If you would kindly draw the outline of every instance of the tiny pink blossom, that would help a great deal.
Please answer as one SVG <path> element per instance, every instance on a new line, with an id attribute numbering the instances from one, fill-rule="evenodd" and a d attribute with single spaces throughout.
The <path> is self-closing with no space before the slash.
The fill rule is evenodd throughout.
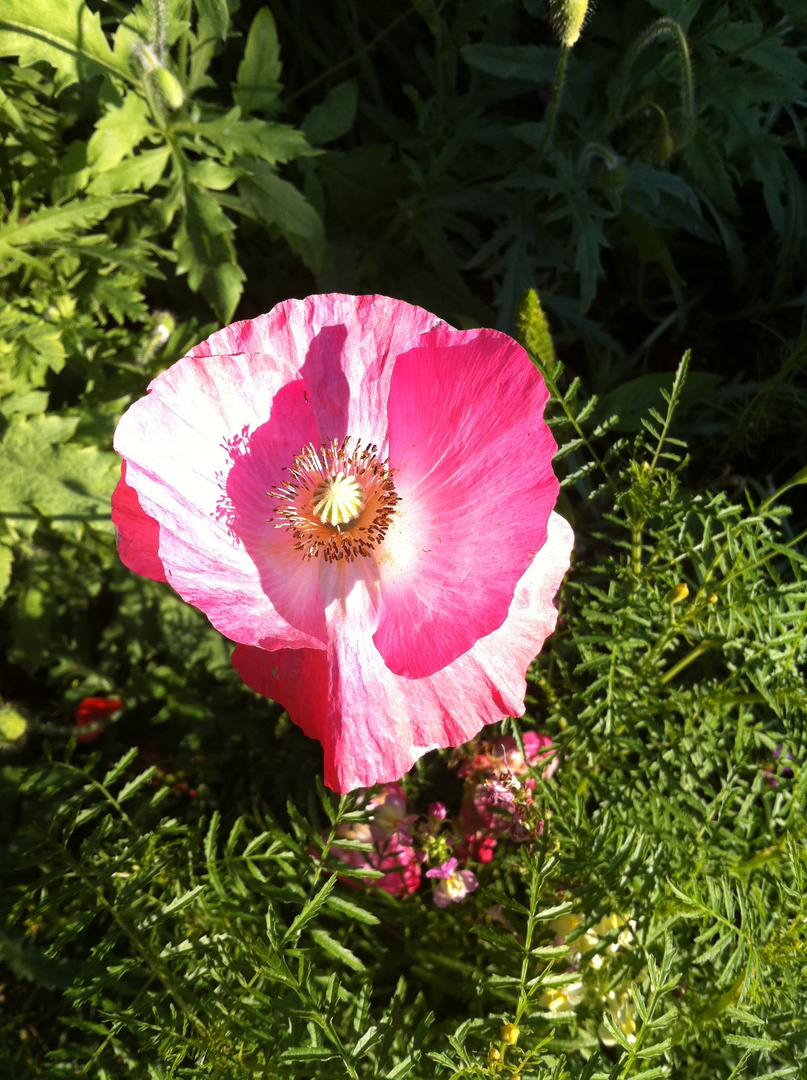
<path id="1" fill-rule="evenodd" d="M 407 814 L 406 797 L 402 786 L 398 783 L 390 783 L 383 786 L 381 790 L 368 804 L 368 808 L 374 812 L 370 827 L 373 839 L 381 843 L 391 836 L 396 836 L 399 843 L 409 847 L 413 844 L 412 825 L 419 819 L 417 814 Z"/>
<path id="2" fill-rule="evenodd" d="M 283 302 L 266 315 L 225 327 L 157 377 L 121 419 L 114 440 L 124 468 L 111 504 L 120 557 L 131 570 L 169 585 L 236 644 L 232 663 L 249 687 L 283 704 L 293 721 L 324 747 L 325 783 L 339 792 L 399 779 L 427 750 L 465 743 L 485 725 L 524 711 L 525 671 L 558 619 L 553 599 L 569 563 L 572 529 L 553 510 L 559 487 L 550 465 L 556 446 L 542 415 L 548 394 L 538 371 L 518 344 L 494 329 L 455 330 L 424 310 L 387 297 L 330 294 Z"/>
<path id="3" fill-rule="evenodd" d="M 478 887 L 478 882 L 472 871 L 458 870 L 458 860 L 453 856 L 439 866 L 426 872 L 426 877 L 438 879 L 434 889 L 433 898 L 435 905 L 444 909 L 450 902 L 459 902 Z"/>
<path id="4" fill-rule="evenodd" d="M 375 845 L 372 851 L 364 851 L 342 848 L 335 844 L 331 849 L 331 854 L 347 866 L 360 870 L 369 869 L 381 871 L 384 877 L 363 877 L 360 882 L 366 887 L 380 889 L 392 895 L 402 897 L 417 891 L 421 882 L 421 868 L 418 856 L 411 844 L 402 844 L 398 836 L 394 835 Z M 372 840 L 369 830 L 362 834 L 355 833 L 345 838 Z M 352 878 L 344 878 L 344 883 L 356 888 L 357 882 Z"/>
<path id="5" fill-rule="evenodd" d="M 362 878 L 362 883 L 368 887 L 381 889 L 395 896 L 405 896 L 417 890 L 421 881 L 421 855 L 414 850 L 410 828 L 418 815 L 406 815 L 406 798 L 401 784 L 393 783 L 383 786 L 366 805 L 372 814 L 369 824 L 348 824 L 341 827 L 338 834 L 341 838 L 360 841 L 372 845 L 371 851 L 340 847 L 338 841 L 331 848 L 331 854 L 345 864 L 357 869 L 370 869 L 383 871 L 383 878 Z M 355 887 L 355 879 L 345 878 L 344 882 Z"/>
<path id="6" fill-rule="evenodd" d="M 546 759 L 547 763 L 541 773 L 544 780 L 550 779 L 555 773 L 559 765 L 559 760 L 551 739 L 545 735 L 531 730 L 523 733 L 522 740 L 526 757 L 522 755 L 515 738 L 508 736 L 500 740 L 497 744 L 499 760 L 503 758 L 505 767 L 515 776 L 520 776 L 529 768 L 534 768 L 540 760 Z"/>
<path id="7" fill-rule="evenodd" d="M 438 801 L 431 803 L 428 808 L 427 815 L 428 818 L 434 821 L 442 821 L 446 819 L 447 814 L 447 810 L 444 804 Z"/>

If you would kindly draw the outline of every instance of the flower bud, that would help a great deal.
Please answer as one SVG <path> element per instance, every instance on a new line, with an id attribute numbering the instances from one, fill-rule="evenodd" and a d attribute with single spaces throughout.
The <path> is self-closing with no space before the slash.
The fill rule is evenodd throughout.
<path id="1" fill-rule="evenodd" d="M 719 597 L 714 593 L 710 593 L 706 599 L 706 603 L 710 605 L 717 603 Z"/>
<path id="2" fill-rule="evenodd" d="M 578 39 L 588 10 L 588 0 L 550 0 L 550 11 L 554 28 L 562 44 L 567 47 L 572 47 Z"/>
<path id="3" fill-rule="evenodd" d="M 503 1042 L 509 1045 L 513 1045 L 517 1042 L 519 1034 L 519 1029 L 515 1024 L 507 1023 L 502 1026 L 501 1033 L 501 1038 Z"/>
<path id="4" fill-rule="evenodd" d="M 665 598 L 666 603 L 674 604 L 686 598 L 689 594 L 688 586 L 684 583 L 680 583 L 670 589 Z"/>
<path id="5" fill-rule="evenodd" d="M 501 1054 L 499 1050 L 495 1046 L 491 1046 L 489 1050 L 489 1054 L 488 1056 L 491 1063 L 499 1062 L 501 1059 Z"/>
<path id="6" fill-rule="evenodd" d="M 179 109 L 184 102 L 184 96 L 181 85 L 173 74 L 165 68 L 161 67 L 152 72 L 152 79 L 155 87 L 168 106 L 173 110 Z"/>
<path id="7" fill-rule="evenodd" d="M 654 156 L 656 164 L 663 164 L 667 162 L 675 151 L 675 145 L 673 140 L 669 133 L 665 132 L 658 141 L 654 149 Z"/>
<path id="8" fill-rule="evenodd" d="M 13 744 L 19 740 L 26 734 L 27 722 L 18 711 L 11 706 L 4 705 L 0 710 L 0 747 Z"/>

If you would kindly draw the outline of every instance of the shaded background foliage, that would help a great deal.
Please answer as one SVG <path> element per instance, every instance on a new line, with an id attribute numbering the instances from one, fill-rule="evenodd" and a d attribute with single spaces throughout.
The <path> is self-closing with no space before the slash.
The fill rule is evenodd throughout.
<path id="1" fill-rule="evenodd" d="M 182 0 L 87 4 L 80 0 L 6 0 L 0 13 L 0 568 L 3 708 L 0 712 L 1 1061 L 11 1076 L 467 1076 L 608 1077 L 802 1075 L 807 1029 L 804 951 L 804 623 L 802 488 L 782 486 L 805 463 L 805 3 L 600 0 L 568 57 L 561 95 L 554 92 L 561 50 L 540 0 L 289 3 Z M 548 826 L 534 846 L 499 851 L 472 899 L 439 913 L 424 893 L 401 902 L 380 892 L 350 891 L 324 871 L 335 829 L 364 812 L 316 789 L 320 751 L 231 672 L 228 643 L 166 588 L 134 577 L 118 564 L 107 506 L 119 466 L 110 444 L 116 418 L 156 374 L 218 325 L 313 291 L 385 292 L 422 305 L 461 327 L 484 324 L 519 333 L 551 385 L 564 510 L 578 530 L 577 560 L 563 593 L 560 631 L 536 665 L 528 723 L 556 739 L 563 763 L 554 781 L 537 783 Z M 549 923 L 571 909 L 590 927 L 613 912 L 634 920 L 635 947 L 582 966 L 587 997 L 572 1008 L 562 994 L 578 977 Z M 406 782 L 414 810 L 461 796 L 446 755 L 430 755 Z M 96 743 L 69 748 L 76 703 L 108 693 L 126 706 Z M 608 992 L 632 995 L 635 1042 L 617 1027 L 605 1043 L 598 1033 Z M 502 1063 L 488 1059 L 502 1019 L 518 1020 L 522 1040 Z M 685 380 L 673 376 L 686 346 L 693 350 Z M 792 751 L 792 777 L 774 753 Z"/>

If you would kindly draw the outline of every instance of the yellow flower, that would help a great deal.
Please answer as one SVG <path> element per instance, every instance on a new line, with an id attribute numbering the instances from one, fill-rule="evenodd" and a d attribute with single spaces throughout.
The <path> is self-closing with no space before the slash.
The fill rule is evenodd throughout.
<path id="1" fill-rule="evenodd" d="M 561 987 L 549 989 L 544 992 L 543 1000 L 546 1010 L 550 1012 L 566 1011 L 575 1007 L 582 1002 L 585 995 L 585 989 L 581 979 L 566 984 Z"/>
<path id="2" fill-rule="evenodd" d="M 631 1044 L 635 1042 L 636 1036 L 636 1010 L 628 990 L 624 989 L 620 991 L 611 990 L 605 1000 L 607 1008 L 617 1027 Z M 605 1024 L 600 1024 L 599 1029 L 599 1037 L 605 1046 L 616 1046 L 616 1041 Z"/>
<path id="3" fill-rule="evenodd" d="M 519 1034 L 519 1028 L 515 1025 L 510 1023 L 506 1023 L 502 1026 L 501 1033 L 501 1038 L 503 1042 L 513 1046 L 517 1042 Z"/>

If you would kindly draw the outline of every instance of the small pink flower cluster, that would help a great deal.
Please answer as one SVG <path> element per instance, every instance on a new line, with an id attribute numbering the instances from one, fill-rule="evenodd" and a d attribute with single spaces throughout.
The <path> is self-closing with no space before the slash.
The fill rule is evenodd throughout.
<path id="1" fill-rule="evenodd" d="M 339 836 L 347 840 L 355 840 L 374 845 L 371 851 L 351 849 L 335 845 L 330 852 L 344 863 L 356 869 L 370 869 L 384 872 L 382 878 L 370 877 L 359 879 L 364 885 L 379 888 L 395 896 L 405 896 L 416 891 L 420 887 L 422 854 L 415 850 L 412 826 L 418 815 L 406 815 L 406 798 L 402 785 L 396 782 L 383 785 L 366 806 L 372 815 L 370 824 L 348 824 L 340 828 Z M 356 879 L 344 878 L 345 882 L 356 887 Z"/>
<path id="2" fill-rule="evenodd" d="M 542 771 L 543 780 L 550 779 L 558 769 L 559 761 L 549 737 L 530 730 L 523 735 L 524 755 L 520 751 L 516 741 L 511 735 L 495 741 L 479 742 L 476 753 L 461 763 L 457 773 L 466 780 L 460 817 L 463 841 L 458 851 L 484 864 L 492 861 L 499 838 L 506 834 L 516 843 L 523 843 L 539 837 L 544 826 L 532 796 L 536 784 L 535 777 L 523 775 L 536 768 L 542 760 L 546 762 Z"/>
<path id="3" fill-rule="evenodd" d="M 458 770 L 466 780 L 462 806 L 458 819 L 449 819 L 445 804 L 436 801 L 429 806 L 425 821 L 407 812 L 406 795 L 400 782 L 384 784 L 365 806 L 370 813 L 369 823 L 341 825 L 338 838 L 370 844 L 372 850 L 360 850 L 335 843 L 330 852 L 351 869 L 381 871 L 384 877 L 345 878 L 345 883 L 382 889 L 401 898 L 416 891 L 422 883 L 422 863 L 431 866 L 424 875 L 435 881 L 433 900 L 438 908 L 460 901 L 479 887 L 476 876 L 467 866 L 470 860 L 484 865 L 492 860 L 499 839 L 506 834 L 518 844 L 540 837 L 544 825 L 532 794 L 537 782 L 532 774 L 542 766 L 543 779 L 552 778 L 559 765 L 549 737 L 528 731 L 523 736 L 524 755 L 512 736 L 474 744 Z"/>

